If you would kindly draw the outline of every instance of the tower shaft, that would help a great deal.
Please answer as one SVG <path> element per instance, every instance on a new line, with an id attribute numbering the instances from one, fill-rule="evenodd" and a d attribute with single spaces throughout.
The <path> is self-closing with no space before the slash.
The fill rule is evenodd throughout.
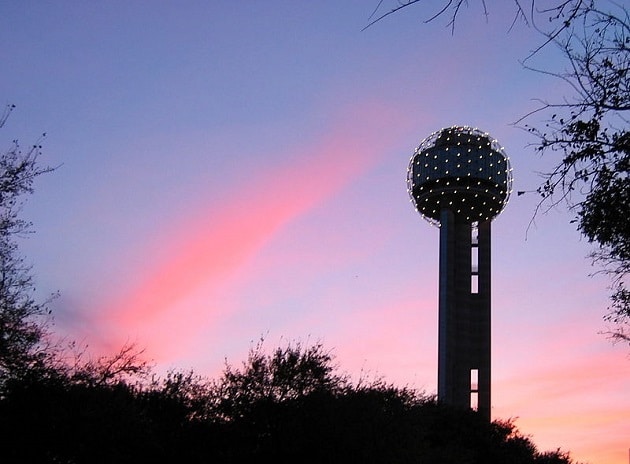
<path id="1" fill-rule="evenodd" d="M 463 221 L 449 209 L 442 209 L 440 216 L 439 298 L 438 401 L 464 408 L 474 407 L 490 421 L 490 361 L 491 355 L 490 332 L 491 319 L 490 290 L 490 220 L 479 223 L 477 227 L 467 221 Z"/>

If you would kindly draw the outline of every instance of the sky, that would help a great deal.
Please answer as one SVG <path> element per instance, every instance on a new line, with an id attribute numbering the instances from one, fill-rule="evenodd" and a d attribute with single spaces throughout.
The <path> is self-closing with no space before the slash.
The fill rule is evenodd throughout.
<path id="1" fill-rule="evenodd" d="M 563 206 L 535 216 L 539 175 L 559 160 L 551 155 L 542 157 L 531 148 L 534 138 L 513 123 L 538 106 L 536 99 L 555 99 L 568 91 L 559 80 L 524 69 L 520 61 L 540 43 L 540 36 L 520 22 L 512 26 L 513 2 L 490 2 L 486 17 L 480 2 L 470 2 L 451 33 L 446 16 L 425 23 L 440 8 L 437 0 L 408 8 L 363 31 L 378 0 L 280 1 L 6 1 L 0 4 L 1 103 L 17 105 L 0 134 L 1 147 L 17 138 L 26 147 L 46 132 L 41 163 L 58 168 L 39 180 L 23 211 L 37 232 L 20 244 L 32 265 L 41 299 L 58 290 L 61 295 L 52 302 L 56 332 L 86 346 L 93 355 L 112 353 L 124 343 L 136 343 L 159 372 L 188 368 L 218 378 L 226 361 L 238 365 L 261 336 L 269 348 L 292 341 L 319 342 L 333 351 L 341 370 L 353 376 L 382 376 L 386 381 L 435 393 L 437 386 L 437 315 L 438 231 L 413 210 L 406 189 L 406 168 L 415 147 L 432 132 L 451 125 L 469 125 L 487 131 L 504 146 L 514 170 L 514 189 L 531 192 L 513 198 L 492 226 L 492 418 L 510 419 L 543 450 L 567 449 L 576 460 L 598 464 L 626 464 L 630 445 L 630 354 L 626 346 L 612 344 L 606 335 L 607 282 L 585 258 L 592 249 L 576 230 Z M 555 50 L 546 49 L 532 62 L 546 70 L 563 65 Z"/>

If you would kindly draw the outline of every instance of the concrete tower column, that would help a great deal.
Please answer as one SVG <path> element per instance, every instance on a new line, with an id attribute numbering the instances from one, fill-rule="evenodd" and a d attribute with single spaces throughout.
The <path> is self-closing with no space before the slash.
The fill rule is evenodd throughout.
<path id="1" fill-rule="evenodd" d="M 512 176 L 508 158 L 500 145 L 486 133 L 468 126 L 453 126 L 435 132 L 421 142 L 414 152 L 407 171 L 408 192 L 417 211 L 429 222 L 440 227 L 439 271 L 439 302 L 438 401 L 457 407 L 477 409 L 482 416 L 490 420 L 491 410 L 491 222 L 503 209 L 509 200 L 512 184 Z"/>
<path id="2" fill-rule="evenodd" d="M 442 209 L 440 220 L 439 300 L 438 401 L 464 408 L 475 408 L 490 420 L 490 235 L 490 221 L 485 221 L 477 226 L 465 221 L 457 221 L 456 215 L 450 209 Z"/>

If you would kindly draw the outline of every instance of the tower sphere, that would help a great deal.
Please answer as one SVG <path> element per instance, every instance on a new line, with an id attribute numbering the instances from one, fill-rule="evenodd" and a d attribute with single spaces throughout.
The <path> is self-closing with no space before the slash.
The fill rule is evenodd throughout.
<path id="1" fill-rule="evenodd" d="M 407 171 L 407 189 L 415 208 L 426 220 L 435 225 L 439 224 L 441 209 L 449 209 L 454 213 L 458 221 L 470 223 L 491 220 L 499 214 L 508 202 L 512 187 L 512 170 L 509 163 L 509 159 L 496 139 L 491 138 L 489 134 L 468 126 L 452 126 L 435 132 L 421 142 L 414 152 Z"/>

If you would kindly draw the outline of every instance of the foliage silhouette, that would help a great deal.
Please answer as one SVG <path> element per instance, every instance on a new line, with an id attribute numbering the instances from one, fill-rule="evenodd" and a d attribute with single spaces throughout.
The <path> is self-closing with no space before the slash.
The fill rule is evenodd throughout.
<path id="1" fill-rule="evenodd" d="M 18 141 L 14 140 L 10 148 L 0 154 L 0 388 L 8 378 L 25 375 L 29 369 L 44 369 L 49 364 L 53 349 L 47 336 L 47 323 L 50 314 L 46 302 L 37 302 L 33 296 L 34 284 L 31 269 L 18 249 L 18 239 L 31 233 L 31 224 L 19 216 L 24 202 L 23 196 L 33 192 L 33 182 L 39 176 L 53 169 L 39 166 L 38 161 L 41 150 L 39 142 L 23 152 Z M 15 105 L 8 105 L 0 118 L 0 129 L 4 126 Z"/>
<path id="2" fill-rule="evenodd" d="M 8 445 L 1 451 L 4 463 L 27 462 L 103 463 L 108 462 L 209 462 L 230 463 L 259 461 L 316 463 L 343 462 L 382 463 L 572 463 L 570 456 L 559 451 L 539 453 L 530 439 L 521 435 L 511 421 L 488 422 L 474 411 L 454 409 L 437 403 L 432 398 L 408 388 L 398 388 L 379 379 L 354 383 L 347 376 L 338 373 L 332 354 L 320 345 L 289 344 L 266 355 L 260 343 L 252 348 L 246 362 L 238 369 L 227 364 L 222 377 L 213 381 L 189 373 L 170 373 L 163 379 L 132 383 L 128 376 L 120 376 L 108 382 L 87 382 L 62 371 L 58 375 L 22 377 L 9 380 L 0 401 L 0 432 Z"/>
<path id="3" fill-rule="evenodd" d="M 630 217 L 627 213 L 630 209 L 630 132 L 628 128 L 628 114 L 630 110 L 630 19 L 627 9 L 620 5 L 608 4 L 609 9 L 601 9 L 601 2 L 580 2 L 573 17 L 565 19 L 563 33 L 554 37 L 553 42 L 562 52 L 568 65 L 568 71 L 550 73 L 569 84 L 574 94 L 560 102 L 543 102 L 540 110 L 552 115 L 545 126 L 525 126 L 539 138 L 535 149 L 541 152 L 559 153 L 562 159 L 553 170 L 545 174 L 545 181 L 538 190 L 546 204 L 553 206 L 563 201 L 570 210 L 575 212 L 575 222 L 579 231 L 591 242 L 599 245 L 591 256 L 611 278 L 611 303 L 607 319 L 615 323 L 617 327 L 612 333 L 614 339 L 630 342 L 630 292 L 626 286 L 630 265 Z"/>

